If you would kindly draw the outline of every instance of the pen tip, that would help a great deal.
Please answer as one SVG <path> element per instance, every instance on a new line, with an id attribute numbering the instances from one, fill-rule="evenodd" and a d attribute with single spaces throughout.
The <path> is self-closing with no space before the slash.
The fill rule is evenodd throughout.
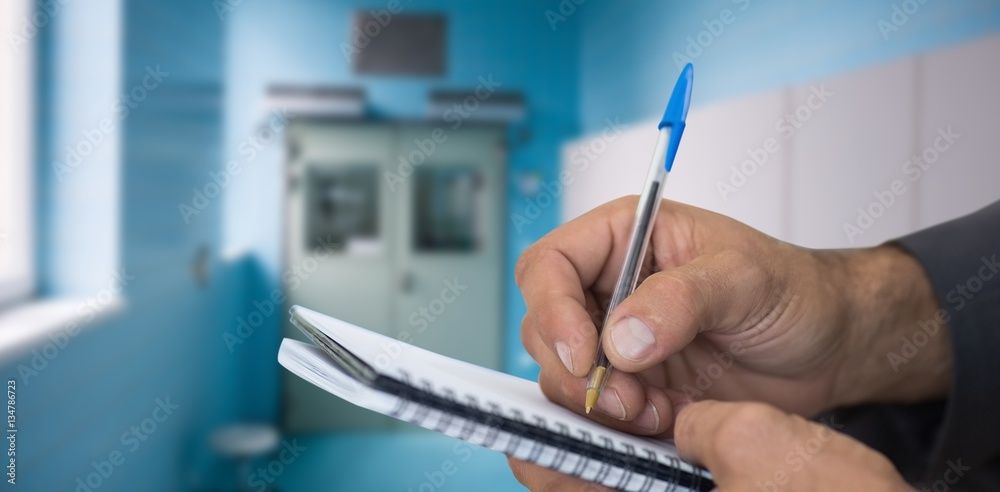
<path id="1" fill-rule="evenodd" d="M 590 413 L 594 406 L 595 406 L 598 399 L 599 393 L 597 389 L 592 388 L 587 390 L 586 395 L 586 400 L 585 405 L 586 413 Z"/>

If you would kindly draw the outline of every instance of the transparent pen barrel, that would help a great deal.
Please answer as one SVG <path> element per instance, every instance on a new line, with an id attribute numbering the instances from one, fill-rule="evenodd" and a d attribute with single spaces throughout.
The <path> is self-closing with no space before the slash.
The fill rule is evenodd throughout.
<path id="1" fill-rule="evenodd" d="M 670 139 L 670 127 L 664 127 L 660 132 L 637 208 L 624 261 L 606 312 L 602 331 L 608 328 L 608 322 L 612 312 L 636 287 L 642 268 L 659 207 L 662 191 L 668 175 L 665 164 L 666 154 Z M 611 374 L 592 371 L 591 379 L 600 379 L 588 382 L 588 388 L 597 387 L 601 390 Z M 599 350 L 599 356 L 595 363 L 595 367 L 605 367 L 611 370 L 603 350 Z"/>

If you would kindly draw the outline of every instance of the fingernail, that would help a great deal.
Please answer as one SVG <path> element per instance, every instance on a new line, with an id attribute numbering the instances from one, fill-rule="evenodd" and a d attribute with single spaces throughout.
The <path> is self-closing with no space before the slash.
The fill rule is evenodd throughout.
<path id="1" fill-rule="evenodd" d="M 601 412 L 620 420 L 624 420 L 626 413 L 625 408 L 616 390 L 609 388 L 610 389 L 601 393 L 598 399 L 596 406 Z"/>
<path id="2" fill-rule="evenodd" d="M 654 405 L 648 399 L 645 408 L 634 421 L 637 426 L 645 430 L 652 432 L 656 431 L 659 427 L 660 419 L 658 412 Z"/>
<path id="3" fill-rule="evenodd" d="M 557 341 L 555 344 L 556 351 L 560 359 L 569 372 L 573 375 L 573 364 L 571 351 L 567 344 L 561 341 Z"/>
<path id="4" fill-rule="evenodd" d="M 640 360 L 646 356 L 651 352 L 654 341 L 653 333 L 647 325 L 637 318 L 629 317 L 618 321 L 611 327 L 611 340 L 615 348 L 620 355 L 631 360 Z"/>

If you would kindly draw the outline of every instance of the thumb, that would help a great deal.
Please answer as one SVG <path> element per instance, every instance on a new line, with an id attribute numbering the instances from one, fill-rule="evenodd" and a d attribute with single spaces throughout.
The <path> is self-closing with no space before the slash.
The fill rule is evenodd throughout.
<path id="1" fill-rule="evenodd" d="M 604 351 L 615 368 L 633 373 L 655 366 L 682 349 L 693 340 L 698 333 L 709 330 L 733 333 L 756 326 L 781 304 L 783 284 L 777 281 L 774 273 L 760 264 L 761 260 L 731 250 L 699 257 L 679 267 L 651 275 L 628 297 L 616 308 L 609 319 L 610 333 L 604 340 Z"/>
<path id="2" fill-rule="evenodd" d="M 682 459 L 705 466 L 712 474 L 715 484 L 721 490 L 739 487 L 743 490 L 752 484 L 763 490 L 912 490 L 885 456 L 847 436 L 836 432 L 826 425 L 812 422 L 762 403 L 739 403 L 706 400 L 682 406 L 674 425 L 674 438 L 677 449 Z"/>
<path id="3" fill-rule="evenodd" d="M 805 420 L 786 414 L 774 407 L 760 403 L 740 403 L 705 400 L 683 406 L 676 419 L 674 429 L 675 444 L 681 457 L 690 462 L 700 464 L 712 472 L 717 485 L 723 485 L 731 479 L 742 481 L 754 476 L 769 477 L 775 464 L 773 457 L 785 454 L 781 450 L 792 449 L 799 426 L 808 425 Z"/>

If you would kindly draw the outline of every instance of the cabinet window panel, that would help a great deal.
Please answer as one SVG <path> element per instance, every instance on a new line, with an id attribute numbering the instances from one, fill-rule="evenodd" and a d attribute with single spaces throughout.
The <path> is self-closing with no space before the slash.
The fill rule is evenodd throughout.
<path id="1" fill-rule="evenodd" d="M 309 165 L 307 175 L 306 218 L 307 222 L 305 244 L 318 245 L 316 238 L 320 237 L 329 240 L 336 248 L 346 251 L 360 249 L 378 242 L 378 178 L 376 165 L 367 164 L 347 165 L 326 165 L 313 163 Z"/>
<path id="2" fill-rule="evenodd" d="M 414 213 L 413 244 L 415 250 L 423 252 L 474 252 L 480 245 L 479 231 L 482 225 L 478 223 L 483 191 L 481 171 L 470 167 L 435 167 L 430 166 L 417 169 L 414 176 L 415 184 L 413 209 Z"/>

